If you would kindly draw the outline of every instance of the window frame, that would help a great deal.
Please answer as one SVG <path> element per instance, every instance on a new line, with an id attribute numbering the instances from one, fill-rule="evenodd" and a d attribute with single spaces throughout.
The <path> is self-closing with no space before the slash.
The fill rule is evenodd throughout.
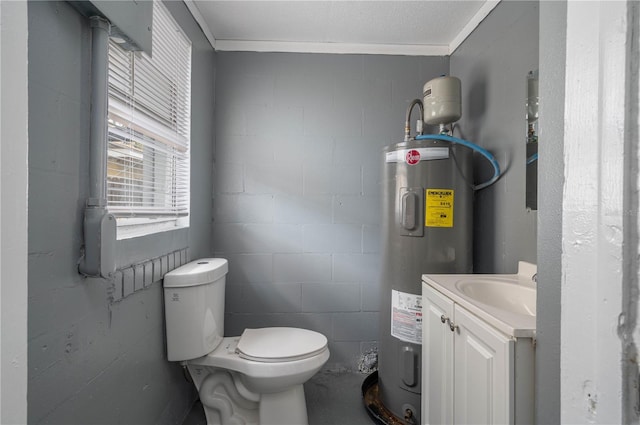
<path id="1" fill-rule="evenodd" d="M 108 169 L 106 179 L 109 211 L 117 217 L 117 240 L 127 239 L 161 232 L 190 227 L 191 109 L 192 43 L 163 3 L 154 1 L 153 48 L 156 56 L 149 57 L 145 52 L 128 52 L 118 46 L 116 38 L 110 39 L 108 96 L 109 102 L 107 157 Z M 176 62 L 183 67 L 177 70 Z"/>

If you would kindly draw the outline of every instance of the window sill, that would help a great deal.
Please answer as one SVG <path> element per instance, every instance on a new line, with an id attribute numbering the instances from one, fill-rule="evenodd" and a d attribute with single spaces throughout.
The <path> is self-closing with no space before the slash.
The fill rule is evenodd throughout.
<path id="1" fill-rule="evenodd" d="M 157 218 L 153 219 L 149 218 L 117 218 L 118 225 L 117 230 L 117 240 L 123 240 L 135 238 L 168 231 L 181 229 L 189 227 L 189 216 L 180 218 Z"/>

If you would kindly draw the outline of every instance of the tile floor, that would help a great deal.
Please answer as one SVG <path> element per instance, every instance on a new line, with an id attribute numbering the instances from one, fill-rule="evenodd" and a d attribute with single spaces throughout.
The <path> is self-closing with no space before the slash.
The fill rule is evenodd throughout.
<path id="1" fill-rule="evenodd" d="M 309 421 L 309 425 L 370 425 L 375 423 L 369 417 L 362 401 L 361 386 L 367 375 L 351 372 L 320 372 L 305 384 L 305 391 Z M 206 425 L 203 408 L 198 401 L 185 419 L 182 425 Z"/>

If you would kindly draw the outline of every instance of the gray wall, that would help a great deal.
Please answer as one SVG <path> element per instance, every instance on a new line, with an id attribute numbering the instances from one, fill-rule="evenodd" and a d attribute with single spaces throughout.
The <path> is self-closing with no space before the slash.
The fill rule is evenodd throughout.
<path id="1" fill-rule="evenodd" d="M 90 33 L 88 23 L 67 2 L 29 2 L 29 159 L 28 380 L 28 423 L 180 423 L 195 397 L 192 385 L 186 382 L 178 365 L 168 363 L 165 358 L 163 303 L 161 283 L 156 279 L 128 295 L 122 273 L 113 281 L 83 278 L 76 271 L 82 243 L 82 211 L 88 191 L 89 77 Z M 215 56 L 182 2 L 172 2 L 167 5 L 193 42 L 192 173 L 192 212 L 190 229 L 163 233 L 118 243 L 118 267 L 122 268 L 161 256 L 165 270 L 187 259 L 165 255 L 186 247 L 193 258 L 210 255 L 211 209 L 211 171 L 213 144 L 214 84 Z"/>
<path id="2" fill-rule="evenodd" d="M 214 224 L 213 241 L 215 254 L 230 259 L 226 305 L 226 335 L 239 335 L 245 327 L 282 325 L 304 327 L 322 332 L 329 338 L 332 355 L 328 368 L 354 368 L 359 355 L 370 348 L 378 338 L 380 201 L 381 153 L 384 146 L 402 139 L 406 103 L 421 95 L 423 82 L 448 71 L 448 59 L 443 57 L 418 58 L 396 56 L 218 52 L 217 80 Z"/>
<path id="3" fill-rule="evenodd" d="M 536 383 L 536 422 L 542 424 L 560 423 L 560 262 L 561 250 L 563 166 L 564 68 L 564 46 L 566 19 L 566 2 L 501 2 L 451 57 L 451 74 L 462 78 L 464 111 L 460 124 L 465 137 L 480 144 L 493 152 L 503 167 L 508 168 L 504 177 L 494 186 L 481 192 L 476 198 L 475 271 L 493 273 L 514 272 L 517 260 L 522 259 L 538 263 L 539 269 L 537 315 Z M 528 71 L 539 67 L 540 73 L 540 151 L 538 193 L 539 213 L 525 211 L 525 133 L 524 102 L 526 94 L 525 77 Z"/>
<path id="4" fill-rule="evenodd" d="M 516 273 L 518 259 L 536 263 L 536 212 L 528 212 L 525 207 L 525 143 L 526 131 L 525 108 L 527 72 L 538 68 L 538 2 L 501 2 L 450 57 L 450 73 L 462 80 L 463 117 L 458 123 L 460 131 L 456 135 L 476 143 L 492 152 L 500 164 L 504 175 L 496 184 L 477 193 L 475 198 L 474 271 L 478 273 Z M 491 168 L 484 159 L 476 159 L 476 181 L 483 181 L 492 175 Z"/>
<path id="5" fill-rule="evenodd" d="M 564 125 L 565 77 L 567 6 L 566 2 L 540 2 L 540 114 L 541 118 L 540 133 L 540 153 L 538 186 L 539 200 L 538 261 L 539 269 L 537 311 L 536 392 L 536 408 L 537 422 L 541 424 L 560 423 L 561 401 L 560 346 L 561 329 L 560 322 L 561 318 L 562 240 L 562 214 L 564 179 Z"/>
<path id="6" fill-rule="evenodd" d="M 28 51 L 27 4 L 23 2 L 0 2 L 0 142 L 0 176 L 0 423 L 17 424 L 27 423 L 27 309 L 28 295 L 27 280 L 28 248 L 27 244 L 28 178 L 27 160 L 28 156 L 28 134 L 26 130 L 28 122 Z"/>

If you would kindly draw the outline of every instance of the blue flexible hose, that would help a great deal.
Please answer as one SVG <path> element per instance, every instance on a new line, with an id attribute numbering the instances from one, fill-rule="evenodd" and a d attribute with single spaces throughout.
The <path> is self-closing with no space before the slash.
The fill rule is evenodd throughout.
<path id="1" fill-rule="evenodd" d="M 466 140 L 443 134 L 430 134 L 428 135 L 420 135 L 416 136 L 416 140 L 439 140 L 461 145 L 471 149 L 479 153 L 483 156 L 490 162 L 494 169 L 494 175 L 487 181 L 473 187 L 474 190 L 481 190 L 491 185 L 497 181 L 501 174 L 499 164 L 493 155 L 485 149 L 473 143 Z"/>

